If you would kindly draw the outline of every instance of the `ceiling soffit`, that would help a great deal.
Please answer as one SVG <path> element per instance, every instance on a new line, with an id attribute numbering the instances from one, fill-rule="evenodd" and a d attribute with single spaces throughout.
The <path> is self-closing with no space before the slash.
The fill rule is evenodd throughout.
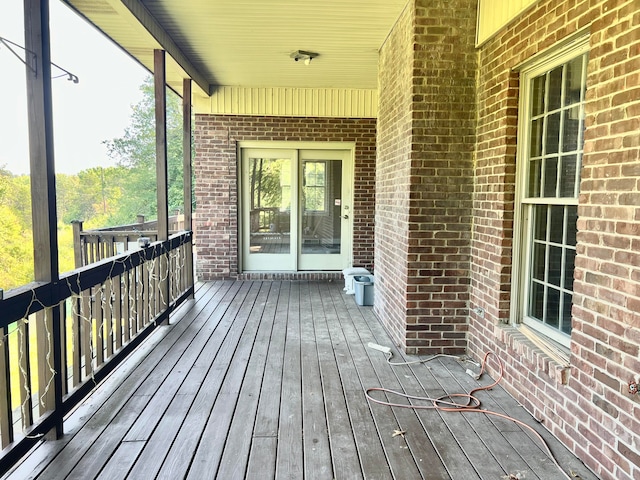
<path id="1" fill-rule="evenodd" d="M 149 69 L 153 69 L 153 48 L 164 48 L 167 52 L 167 80 L 172 89 L 181 92 L 183 78 L 190 77 L 207 96 L 221 86 L 257 88 L 351 89 L 376 90 L 378 51 L 406 3 L 406 0 L 322 0 L 113 0 L 64 0 Z M 296 49 L 319 53 L 309 65 L 295 61 L 290 56 Z"/>

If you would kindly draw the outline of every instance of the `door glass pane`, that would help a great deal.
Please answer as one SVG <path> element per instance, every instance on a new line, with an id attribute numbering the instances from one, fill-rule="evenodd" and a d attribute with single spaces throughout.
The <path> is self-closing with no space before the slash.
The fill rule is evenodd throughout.
<path id="1" fill-rule="evenodd" d="M 302 160 L 301 165 L 302 188 L 300 201 L 301 207 L 301 254 L 340 254 L 341 249 L 342 167 L 342 160 Z"/>
<path id="2" fill-rule="evenodd" d="M 248 167 L 250 206 L 250 253 L 285 254 L 290 252 L 290 220 L 291 198 L 291 160 L 286 158 L 250 158 Z"/>

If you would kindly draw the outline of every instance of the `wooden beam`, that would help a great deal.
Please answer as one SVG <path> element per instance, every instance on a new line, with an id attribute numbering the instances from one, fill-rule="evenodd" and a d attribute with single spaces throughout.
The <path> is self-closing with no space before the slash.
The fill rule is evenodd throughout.
<path id="1" fill-rule="evenodd" d="M 153 37 L 160 45 L 197 84 L 203 91 L 210 95 L 212 91 L 212 87 L 204 74 L 197 69 L 191 62 L 189 58 L 183 53 L 172 38 L 150 13 L 142 2 L 138 0 L 121 0 L 122 3 L 140 23 Z"/>

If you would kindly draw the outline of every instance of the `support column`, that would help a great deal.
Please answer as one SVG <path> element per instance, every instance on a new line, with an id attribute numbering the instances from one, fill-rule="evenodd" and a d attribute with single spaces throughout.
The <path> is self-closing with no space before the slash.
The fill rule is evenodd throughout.
<path id="1" fill-rule="evenodd" d="M 474 41 L 477 0 L 411 0 L 380 51 L 378 138 L 376 173 L 376 235 L 375 266 L 377 291 L 374 308 L 396 341 L 410 353 L 460 353 L 465 351 L 468 316 L 475 126 L 477 56 Z"/>
<path id="2" fill-rule="evenodd" d="M 184 208 L 184 230 L 193 231 L 193 218 L 192 197 L 193 195 L 192 174 L 192 80 L 188 78 L 183 80 L 183 168 Z M 192 244 L 186 246 L 186 265 L 187 279 L 190 285 L 194 285 L 194 268 Z"/>
<path id="3" fill-rule="evenodd" d="M 154 53 L 155 121 L 156 139 L 156 165 L 157 189 L 158 241 L 168 241 L 169 234 L 168 217 L 168 181 L 166 123 L 166 84 L 165 51 L 156 49 Z M 168 253 L 159 257 L 159 272 L 160 278 L 158 284 L 160 299 L 159 310 L 164 311 L 169 306 L 169 284 L 167 272 L 169 265 Z"/>
<path id="4" fill-rule="evenodd" d="M 49 20 L 49 0 L 24 0 L 25 41 L 27 70 L 26 81 L 27 85 L 31 188 L 34 255 L 34 272 L 36 281 L 57 283 L 59 279 L 56 201 L 52 105 L 50 43 Z M 36 319 L 39 374 L 39 408 L 41 415 L 48 411 L 57 410 L 62 404 L 62 378 L 51 370 L 61 373 L 62 357 L 61 346 L 59 340 L 61 336 L 61 316 L 59 307 L 53 307 L 38 313 Z M 61 414 L 56 420 L 56 436 L 61 436 L 63 431 Z M 53 368 L 49 368 L 45 359 L 50 352 L 53 347 Z"/>

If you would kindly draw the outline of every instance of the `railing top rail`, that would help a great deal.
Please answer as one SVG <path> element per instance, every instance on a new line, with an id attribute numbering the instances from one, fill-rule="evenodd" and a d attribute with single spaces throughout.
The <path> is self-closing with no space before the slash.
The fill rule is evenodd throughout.
<path id="1" fill-rule="evenodd" d="M 139 222 L 123 225 L 93 229 L 89 230 L 83 230 L 82 233 L 87 232 L 113 232 L 132 231 L 136 232 L 144 230 L 152 230 L 156 228 L 157 224 L 157 220 L 148 220 L 150 221 Z M 169 216 L 169 225 L 184 222 L 184 214 Z"/>
<path id="2" fill-rule="evenodd" d="M 4 293 L 4 297 L 0 301 L 0 310 L 3 314 L 0 320 L 1 329 L 31 314 L 56 305 L 65 299 L 104 282 L 134 268 L 143 263 L 154 259 L 179 247 L 192 240 L 192 232 L 182 232 L 173 235 L 166 241 L 153 242 L 148 247 L 132 250 L 97 262 L 60 275 L 59 282 L 35 282 Z"/>
<path id="3" fill-rule="evenodd" d="M 101 238 L 110 237 L 139 236 L 153 236 L 157 235 L 157 230 L 84 230 L 80 232 L 80 237 L 97 237 Z M 179 233 L 186 232 L 186 230 L 176 230 L 171 233 L 175 234 Z"/>

